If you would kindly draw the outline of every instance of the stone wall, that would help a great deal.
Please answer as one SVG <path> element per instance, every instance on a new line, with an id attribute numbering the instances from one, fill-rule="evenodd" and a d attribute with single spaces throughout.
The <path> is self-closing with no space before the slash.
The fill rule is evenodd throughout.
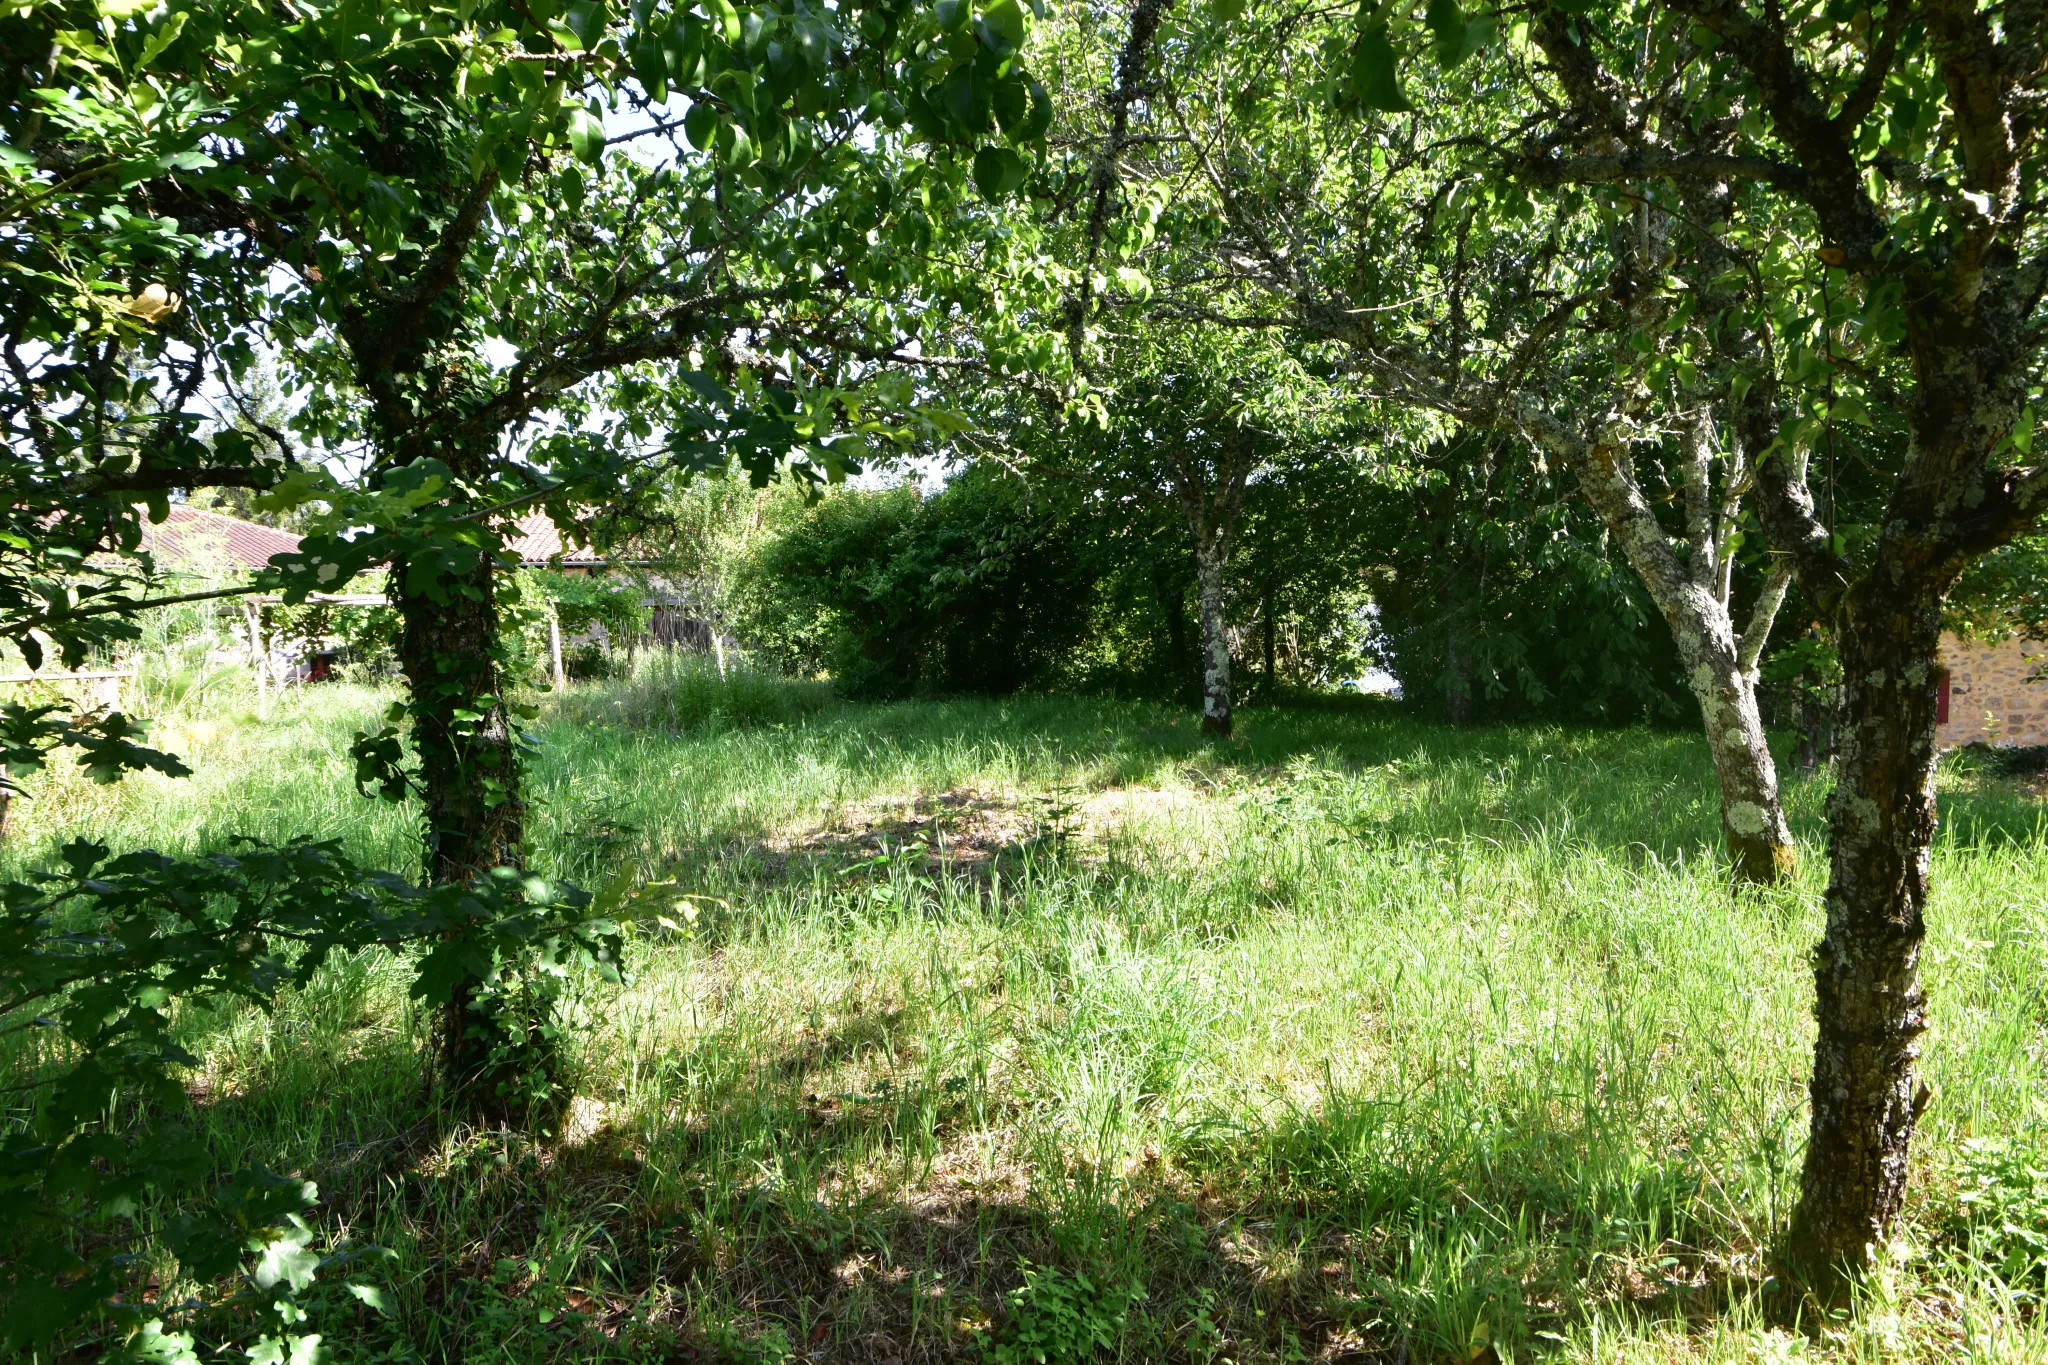
<path id="1" fill-rule="evenodd" d="M 2034 641 L 2007 640 L 1994 645 L 1965 640 L 1944 633 L 1939 652 L 1947 673 L 1947 720 L 1937 725 L 1937 747 L 1946 749 L 1981 740 L 2004 746 L 2048 746 L 2048 680 L 2030 680 L 2030 676 L 2048 672 L 2048 644 Z"/>

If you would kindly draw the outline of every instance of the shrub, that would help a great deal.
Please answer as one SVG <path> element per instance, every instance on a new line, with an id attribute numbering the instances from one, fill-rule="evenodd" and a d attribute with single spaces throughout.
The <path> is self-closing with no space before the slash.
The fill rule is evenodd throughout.
<path id="1" fill-rule="evenodd" d="M 908 486 L 876 492 L 845 492 L 825 498 L 765 547 L 743 571 L 737 624 L 744 636 L 788 670 L 826 670 L 848 696 L 891 697 L 922 693 L 1000 693 L 1055 684 L 1089 630 L 1095 578 L 1071 505 L 1026 487 L 1003 471 L 975 467 L 962 472 L 931 498 Z"/>
<path id="2" fill-rule="evenodd" d="M 116 856 L 103 846 L 76 839 L 62 848 L 63 869 L 0 883 L 0 1052 L 25 1080 L 10 1088 L 33 1102 L 0 1122 L 0 1239 L 12 1256 L 0 1280 L 0 1348 L 26 1349 L 94 1317 L 142 1343 L 134 1354 L 193 1360 L 186 1335 L 165 1332 L 160 1310 L 134 1293 L 147 1268 L 152 1229 L 139 1215 L 151 1199 L 175 1199 L 185 1206 L 154 1237 L 196 1282 L 218 1281 L 252 1260 L 255 1291 L 287 1330 L 302 1317 L 288 1296 L 307 1287 L 320 1263 L 302 1215 L 316 1195 L 310 1183 L 251 1167 L 217 1183 L 214 1157 L 183 1121 L 192 1108 L 178 1072 L 200 1060 L 180 1042 L 174 1017 L 192 1004 L 240 1002 L 268 1009 L 286 987 L 303 986 L 330 956 L 430 944 L 419 959 L 413 994 L 432 1007 L 443 1004 L 460 976 L 515 959 L 558 974 L 578 962 L 617 980 L 618 930 L 586 913 L 591 897 L 503 867 L 474 884 L 420 889 L 351 862 L 334 842 L 273 847 L 243 840 L 236 852 L 179 859 L 144 849 Z M 319 1340 L 287 1331 L 257 1343 L 252 1359 L 297 1360 Z"/>

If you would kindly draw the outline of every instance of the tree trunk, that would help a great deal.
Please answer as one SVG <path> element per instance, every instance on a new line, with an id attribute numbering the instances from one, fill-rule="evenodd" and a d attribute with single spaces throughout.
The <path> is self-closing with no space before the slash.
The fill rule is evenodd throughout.
<path id="1" fill-rule="evenodd" d="M 1730 609 L 1734 564 L 1728 549 L 1729 530 L 1738 522 L 1737 492 L 1745 481 L 1740 448 L 1732 452 L 1719 499 L 1711 488 L 1710 468 L 1715 445 L 1711 423 L 1702 409 L 1687 426 L 1680 468 L 1688 543 L 1683 560 L 1637 485 L 1620 428 L 1608 428 L 1590 442 L 1560 445 L 1576 468 L 1580 485 L 1667 622 L 1701 711 L 1719 786 L 1723 836 L 1737 877 L 1754 883 L 1776 883 L 1796 870 L 1796 850 L 1779 802 L 1777 777 L 1754 694 L 1758 664 L 1789 582 L 1789 569 L 1781 566 L 1769 578 L 1739 641 Z"/>
<path id="2" fill-rule="evenodd" d="M 1224 608 L 1224 567 L 1222 549 L 1213 538 L 1197 541 L 1196 556 L 1203 677 L 1203 701 L 1201 727 L 1203 732 L 1224 737 L 1232 735 L 1231 661 Z"/>
<path id="3" fill-rule="evenodd" d="M 1447 627 L 1445 647 L 1445 701 L 1447 718 L 1454 727 L 1462 727 L 1469 722 L 1471 715 L 1471 685 L 1469 664 L 1464 648 L 1465 626 L 1461 616 L 1454 616 Z"/>
<path id="4" fill-rule="evenodd" d="M 516 734 L 504 700 L 498 664 L 498 615 L 494 591 L 495 565 L 488 557 L 461 579 L 441 581 L 442 600 L 410 586 L 404 564 L 393 564 L 391 598 L 402 619 L 399 653 L 412 698 L 412 732 L 423 810 L 426 874 L 433 883 L 468 883 L 495 867 L 519 865 L 523 854 L 523 816 Z M 496 1030 L 478 1015 L 477 1000 L 483 978 L 466 978 L 457 985 L 438 1022 L 436 1044 L 445 1083 L 489 1106 L 509 1076 L 494 1076 Z"/>
<path id="5" fill-rule="evenodd" d="M 1917 979 L 1930 850 L 1936 819 L 1933 785 L 1939 594 L 1887 596 L 1877 574 L 1853 593 L 1840 643 L 1844 676 L 1842 723 L 1837 730 L 1838 778 L 1829 806 L 1831 868 L 1824 935 L 1815 957 L 1817 1038 L 1811 1086 L 1811 1129 L 1789 1246 L 1797 1263 L 1816 1273 L 1866 1263 L 1868 1247 L 1882 1241 L 1903 1204 L 1911 1135 L 1928 1095 L 1915 1079 L 1919 1037 L 1926 1027 L 1925 999 Z"/>
<path id="6" fill-rule="evenodd" d="M 1757 701 L 1754 673 L 1743 666 L 1725 622 L 1691 620 L 1672 623 L 1701 714 L 1718 781 L 1723 838 L 1736 875 L 1745 882 L 1775 884 L 1796 872 L 1797 852 L 1780 804 L 1775 768 Z"/>
<path id="7" fill-rule="evenodd" d="M 1263 601 L 1263 656 L 1264 674 L 1260 700 L 1262 705 L 1271 706 L 1276 684 L 1276 631 L 1275 608 L 1273 595 L 1270 591 L 1265 594 Z"/>

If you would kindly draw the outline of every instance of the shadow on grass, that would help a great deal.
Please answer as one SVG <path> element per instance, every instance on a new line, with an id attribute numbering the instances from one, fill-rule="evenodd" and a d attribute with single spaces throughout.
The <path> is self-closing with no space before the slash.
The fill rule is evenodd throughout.
<path id="1" fill-rule="evenodd" d="M 637 1106 L 580 1097 L 555 1135 L 445 1128 L 381 1056 L 337 1067 L 324 1109 L 294 1087 L 227 1096 L 206 1107 L 216 1139 L 320 1183 L 324 1224 L 346 1253 L 304 1301 L 333 1361 L 980 1361 L 990 1346 L 1051 1332 L 1054 1359 L 1091 1360 L 1097 1338 L 1112 1358 L 1170 1361 L 1317 1359 L 1377 1362 L 1519 1358 L 1601 1314 L 1705 1324 L 1756 1295 L 1758 1257 L 1703 1210 L 1701 1164 L 1682 1150 L 1649 1150 L 1638 1138 L 1513 1122 L 1442 1133 L 1400 1102 L 1340 1097 L 1260 1125 L 1198 1127 L 1111 1170 L 1033 1136 L 1029 1117 L 972 1077 L 931 1075 L 829 1093 L 835 1065 L 888 1035 L 890 1021 L 855 1019 L 826 1037 L 729 1069 L 695 1102 Z M 350 1280 L 384 1286 L 391 1312 L 374 1313 L 345 1287 Z"/>

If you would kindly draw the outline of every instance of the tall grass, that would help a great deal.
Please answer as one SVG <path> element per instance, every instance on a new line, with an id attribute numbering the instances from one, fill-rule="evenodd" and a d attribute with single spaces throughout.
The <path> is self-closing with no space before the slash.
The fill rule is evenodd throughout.
<path id="1" fill-rule="evenodd" d="M 588 726 L 610 725 L 691 734 L 794 723 L 822 711 L 832 698 L 827 684 L 789 680 L 739 661 L 725 663 L 706 654 L 678 649 L 654 649 L 638 653 L 626 678 L 580 685 L 562 695 L 556 708 L 561 719 Z"/>
<path id="2" fill-rule="evenodd" d="M 1976 773 L 1946 777 L 1926 962 L 1934 1025 L 1924 1052 L 1937 1097 L 1924 1118 L 1905 1234 L 1850 1313 L 1816 1316 L 1770 1280 L 1763 1251 L 1785 1223 L 1802 1149 L 1824 779 L 1787 784 L 1806 862 L 1789 890 L 1736 895 L 1718 853 L 1711 770 L 1691 735 L 1550 728 L 1448 730 L 1378 709 L 1244 712 L 1239 741 L 1215 745 L 1167 708 L 1049 699 L 786 708 L 731 697 L 655 702 L 717 681 L 667 661 L 613 691 L 571 692 L 538 730 L 531 819 L 538 861 L 591 883 L 626 870 L 671 887 L 673 929 L 639 933 L 623 991 L 584 984 L 572 1000 L 578 1096 L 553 1135 L 450 1128 L 424 1108 L 403 963 L 338 963 L 275 1015 L 188 1019 L 209 1141 L 319 1181 L 329 1238 L 390 1291 L 391 1315 L 374 1315 L 336 1284 L 313 1311 L 335 1359 L 965 1361 L 1050 1339 L 1050 1359 L 1189 1360 L 2012 1360 L 2048 1358 L 2031 1237 L 2048 1235 L 2042 1102 L 2048 826 L 2028 789 Z M 307 688 L 263 726 L 227 716 L 198 745 L 195 779 L 101 790 L 50 780 L 7 853 L 20 863 L 71 833 L 197 849 L 233 830 L 331 833 L 386 864 L 412 861 L 413 817 L 349 793 L 346 737 L 386 700 L 364 690 Z"/>

